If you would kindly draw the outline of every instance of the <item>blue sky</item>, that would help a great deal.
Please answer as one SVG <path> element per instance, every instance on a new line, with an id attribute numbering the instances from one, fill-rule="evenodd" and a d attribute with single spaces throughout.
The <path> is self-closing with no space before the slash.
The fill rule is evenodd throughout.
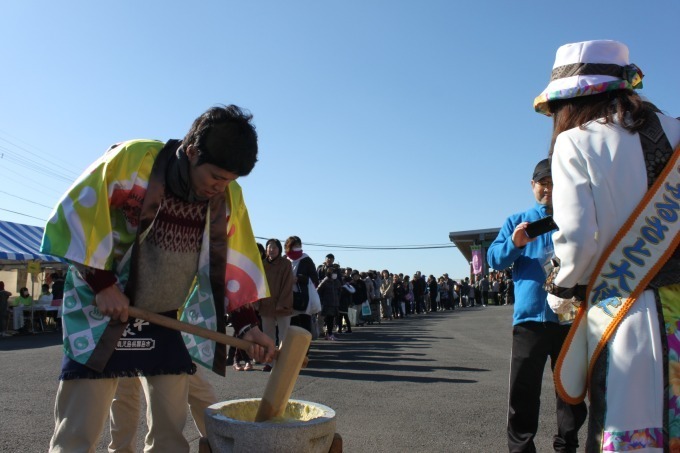
<path id="1" fill-rule="evenodd" d="M 567 7 L 564 2 L 452 1 L 232 1 L 56 2 L 28 0 L 2 3 L 0 38 L 0 220 L 40 225 L 71 181 L 112 143 L 135 138 L 182 138 L 195 117 L 214 104 L 236 104 L 252 111 L 260 139 L 260 160 L 253 173 L 241 181 L 256 236 L 284 238 L 296 234 L 306 243 L 372 246 L 449 244 L 448 232 L 499 227 L 509 214 L 528 208 L 533 202 L 529 183 L 534 164 L 547 155 L 552 120 L 533 112 L 532 101 L 547 84 L 556 49 L 564 43 L 593 39 L 616 39 L 629 45 L 631 58 L 645 73 L 643 94 L 672 116 L 680 116 L 677 19 L 680 15 L 680 2 L 591 2 Z M 465 276 L 469 266 L 456 248 L 381 251 L 303 246 L 317 264 L 331 251 L 342 265 L 364 270 L 386 268 L 394 272 Z"/>

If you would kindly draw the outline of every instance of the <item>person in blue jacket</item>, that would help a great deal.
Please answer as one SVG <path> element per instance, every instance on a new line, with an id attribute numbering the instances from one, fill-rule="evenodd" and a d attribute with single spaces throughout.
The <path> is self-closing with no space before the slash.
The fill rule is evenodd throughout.
<path id="1" fill-rule="evenodd" d="M 514 283 L 515 299 L 513 324 L 507 433 L 509 452 L 535 452 L 534 438 L 538 429 L 541 388 L 545 364 L 549 356 L 553 370 L 570 326 L 560 324 L 558 317 L 550 308 L 547 302 L 547 294 L 543 287 L 554 250 L 550 232 L 529 239 L 525 231 L 528 224 L 552 214 L 552 180 L 549 160 L 545 159 L 536 164 L 531 184 L 536 203 L 532 208 L 507 218 L 497 237 L 488 249 L 487 260 L 490 267 L 497 270 L 503 270 L 512 266 L 512 278 Z M 573 406 L 561 400 L 556 395 L 557 433 L 554 437 L 553 445 L 555 452 L 576 452 L 578 447 L 578 431 L 585 421 L 587 413 L 585 403 Z"/>

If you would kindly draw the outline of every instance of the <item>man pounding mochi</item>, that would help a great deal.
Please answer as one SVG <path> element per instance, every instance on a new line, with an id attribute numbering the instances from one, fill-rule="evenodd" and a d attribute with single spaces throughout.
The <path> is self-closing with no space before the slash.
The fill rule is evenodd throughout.
<path id="1" fill-rule="evenodd" d="M 272 361 L 275 345 L 257 326 L 257 317 L 248 303 L 268 295 L 263 269 L 240 188 L 235 180 L 250 173 L 257 160 L 257 136 L 250 116 L 234 105 L 212 108 L 197 118 L 184 139 L 167 141 L 135 140 L 115 145 L 87 169 L 57 204 L 45 229 L 42 252 L 66 258 L 72 263 L 66 278 L 63 304 L 64 356 L 55 406 L 55 430 L 49 446 L 52 452 L 89 452 L 95 449 L 104 426 L 119 380 L 141 378 L 148 405 L 148 429 L 145 451 L 186 452 L 190 447 L 182 434 L 187 414 L 188 377 L 197 370 L 191 360 L 225 375 L 225 347 L 137 319 L 128 319 L 129 304 L 175 318 L 182 307 L 182 319 L 224 333 L 225 301 L 232 313 L 237 336 L 256 343 L 246 352 L 260 362 Z"/>

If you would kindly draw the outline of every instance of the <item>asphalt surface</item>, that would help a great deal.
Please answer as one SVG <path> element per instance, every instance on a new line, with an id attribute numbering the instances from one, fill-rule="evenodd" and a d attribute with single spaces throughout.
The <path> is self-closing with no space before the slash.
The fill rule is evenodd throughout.
<path id="1" fill-rule="evenodd" d="M 323 403 L 337 412 L 337 432 L 342 435 L 344 452 L 507 452 L 505 433 L 511 333 L 512 306 L 500 306 L 431 313 L 354 329 L 353 335 L 342 335 L 337 342 L 317 340 L 312 343 L 309 366 L 301 372 L 293 393 L 293 398 Z M 61 338 L 56 332 L 0 339 L 0 452 L 45 452 L 54 426 L 53 407 L 61 358 Z M 237 372 L 229 367 L 226 378 L 210 373 L 209 377 L 221 400 L 262 397 L 268 375 L 257 364 L 252 372 Z M 541 416 L 536 443 L 539 452 L 550 452 L 556 424 L 554 412 L 554 388 L 550 371 L 547 367 L 543 382 Z M 191 452 L 198 452 L 198 434 L 189 415 L 184 435 L 191 441 Z M 142 451 L 146 426 L 143 415 L 139 424 L 138 451 Z M 106 428 L 95 451 L 104 453 L 110 437 Z"/>

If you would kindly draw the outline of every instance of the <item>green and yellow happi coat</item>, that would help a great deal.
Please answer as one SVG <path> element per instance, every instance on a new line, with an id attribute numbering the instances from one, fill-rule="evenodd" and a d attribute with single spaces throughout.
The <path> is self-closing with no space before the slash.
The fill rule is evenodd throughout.
<path id="1" fill-rule="evenodd" d="M 119 285 L 123 290 L 129 278 L 132 247 L 140 232 L 140 218 L 155 161 L 165 144 L 159 141 L 135 140 L 116 145 L 88 168 L 71 187 L 56 206 L 46 226 L 41 249 L 44 253 L 64 257 L 76 265 L 70 268 L 65 284 L 63 305 L 64 349 L 67 356 L 81 364 L 88 363 L 110 320 L 101 314 L 93 303 L 95 295 L 78 270 L 78 265 L 115 272 Z M 231 311 L 269 295 L 262 263 L 252 230 L 240 186 L 235 182 L 231 182 L 225 194 L 227 213 L 226 231 L 227 241 L 224 304 Z M 213 297 L 210 275 L 210 214 L 208 214 L 200 254 L 196 279 L 183 307 L 182 320 L 217 331 L 219 324 L 216 316 L 223 311 Z M 183 333 L 184 341 L 194 361 L 211 368 L 216 351 L 214 342 Z M 161 281 L 172 276 L 158 276 Z"/>

